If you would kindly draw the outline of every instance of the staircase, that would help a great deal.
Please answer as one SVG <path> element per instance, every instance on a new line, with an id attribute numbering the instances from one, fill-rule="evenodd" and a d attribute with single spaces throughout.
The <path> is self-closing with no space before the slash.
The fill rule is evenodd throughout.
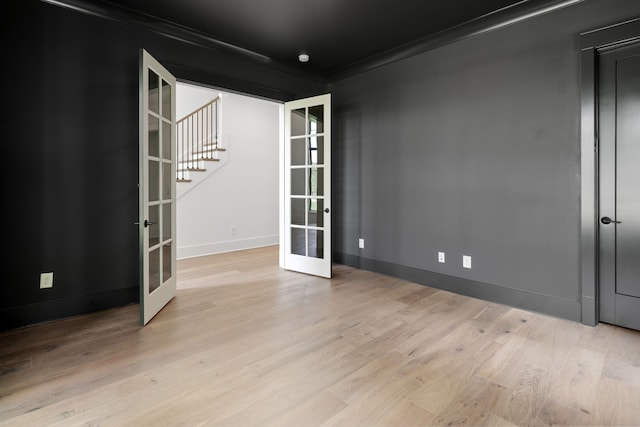
<path id="1" fill-rule="evenodd" d="M 207 165 L 221 161 L 220 154 L 227 150 L 221 147 L 220 104 L 220 98 L 216 98 L 176 122 L 177 168 L 177 183 L 192 183 L 194 173 L 202 173 L 207 171 Z"/>

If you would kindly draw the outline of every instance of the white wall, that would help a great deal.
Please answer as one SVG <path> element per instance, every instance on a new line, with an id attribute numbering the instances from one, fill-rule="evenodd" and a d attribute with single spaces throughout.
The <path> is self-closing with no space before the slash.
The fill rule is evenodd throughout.
<path id="1" fill-rule="evenodd" d="M 262 246 L 278 244 L 279 194 L 279 104 L 255 98 L 222 92 L 222 146 L 227 148 L 225 163 L 177 200 L 177 255 L 179 259 Z M 176 104 L 177 117 L 181 118 L 217 96 L 219 91 L 186 84 L 178 83 Z M 178 184 L 183 186 L 192 184 Z"/>
<path id="2" fill-rule="evenodd" d="M 178 121 L 205 104 L 211 101 L 219 95 L 225 96 L 221 91 L 204 87 L 178 82 L 176 86 L 176 117 Z"/>

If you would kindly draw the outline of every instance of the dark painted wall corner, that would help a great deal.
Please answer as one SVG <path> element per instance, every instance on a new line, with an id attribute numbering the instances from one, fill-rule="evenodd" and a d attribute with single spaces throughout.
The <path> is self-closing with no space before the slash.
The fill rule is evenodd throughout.
<path id="1" fill-rule="evenodd" d="M 439 47 L 433 50 L 333 82 L 330 86 L 334 107 L 333 164 L 333 192 L 334 257 L 342 262 L 404 277 L 481 298 L 581 321 L 580 244 L 580 51 L 577 37 L 583 32 L 640 16 L 640 2 L 629 0 L 587 1 Z M 472 257 L 472 269 L 462 267 L 464 255 Z M 446 263 L 438 263 L 438 252 L 446 253 Z M 365 238 L 365 249 L 358 249 L 358 238 Z"/>
<path id="2" fill-rule="evenodd" d="M 88 15 L 36 0 L 24 0 L 11 7 L 11 17 L 2 30 L 7 47 L 2 72 L 7 102 L 3 124 L 3 192 L 10 207 L 5 217 L 8 228 L 8 246 L 12 255 L 3 259 L 4 280 L 0 288 L 0 330 L 8 329 L 137 302 L 138 290 L 138 214 L 138 52 L 143 47 L 174 71 L 179 78 L 275 99 L 314 95 L 325 91 L 324 84 L 217 51 L 186 43 L 129 25 Z M 40 289 L 41 272 L 54 272 L 53 288 Z"/>

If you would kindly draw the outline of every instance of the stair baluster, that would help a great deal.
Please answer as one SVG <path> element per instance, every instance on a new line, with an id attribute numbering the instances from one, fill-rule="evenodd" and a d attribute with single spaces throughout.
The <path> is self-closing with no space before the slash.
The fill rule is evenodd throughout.
<path id="1" fill-rule="evenodd" d="M 176 139 L 178 159 L 177 178 L 178 182 L 189 182 L 189 172 L 204 171 L 204 161 L 218 161 L 217 152 L 225 150 L 219 146 L 219 106 L 220 98 L 216 97 L 211 101 L 176 122 Z"/>

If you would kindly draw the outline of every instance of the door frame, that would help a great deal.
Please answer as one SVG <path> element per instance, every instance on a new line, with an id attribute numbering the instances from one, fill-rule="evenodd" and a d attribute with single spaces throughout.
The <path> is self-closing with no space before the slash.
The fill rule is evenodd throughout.
<path id="1" fill-rule="evenodd" d="M 583 324 L 594 326 L 598 324 L 599 300 L 598 270 L 599 266 L 598 250 L 599 246 L 598 226 L 599 216 L 599 196 L 598 192 L 599 176 L 598 151 L 598 71 L 597 67 L 599 51 L 605 48 L 610 48 L 640 40 L 640 17 L 623 22 L 579 34 L 581 54 L 581 150 L 581 210 L 580 231 L 581 241 L 580 245 L 581 275 L 581 320 Z"/>

